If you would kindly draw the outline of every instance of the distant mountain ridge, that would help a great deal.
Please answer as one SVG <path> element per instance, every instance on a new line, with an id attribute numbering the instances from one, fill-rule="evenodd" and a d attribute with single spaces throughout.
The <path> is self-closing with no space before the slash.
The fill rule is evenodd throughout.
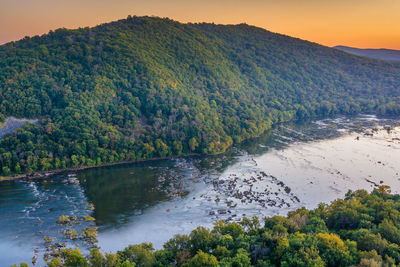
<path id="1" fill-rule="evenodd" d="M 373 113 L 386 114 L 400 114 L 400 65 L 350 55 L 339 50 L 247 25 L 184 24 L 172 20 L 153 17 L 127 17 L 129 18 L 91 28 L 59 29 L 44 35 L 27 38 L 0 46 L 0 121 L 7 117 L 40 118 L 40 124 L 29 124 L 0 139 L 0 172 L 4 175 L 105 164 L 195 153 L 218 153 L 235 143 L 258 136 L 274 124 L 290 120 L 337 114 Z"/>
<path id="2" fill-rule="evenodd" d="M 335 46 L 334 48 L 351 54 L 364 57 L 381 60 L 391 62 L 400 62 L 400 50 L 384 49 L 363 49 L 351 47 L 343 46 Z"/>

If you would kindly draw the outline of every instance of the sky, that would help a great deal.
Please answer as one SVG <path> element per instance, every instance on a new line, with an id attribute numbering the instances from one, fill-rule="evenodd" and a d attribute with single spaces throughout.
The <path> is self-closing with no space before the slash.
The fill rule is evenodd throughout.
<path id="1" fill-rule="evenodd" d="M 319 43 L 328 46 L 343 45 L 364 48 L 381 48 L 400 49 L 400 0 L 0 0 L 0 44 L 19 39 L 28 36 L 40 35 L 61 27 L 70 28 L 93 26 L 103 23 L 125 18 L 129 15 L 167 17 L 182 22 L 212 22 L 220 24 L 232 24 L 245 23 L 264 28 L 268 30 Z"/>

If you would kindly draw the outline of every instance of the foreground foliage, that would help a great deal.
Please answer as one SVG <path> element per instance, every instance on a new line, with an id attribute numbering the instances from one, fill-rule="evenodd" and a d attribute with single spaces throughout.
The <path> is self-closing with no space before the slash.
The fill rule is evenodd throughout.
<path id="1" fill-rule="evenodd" d="M 329 48 L 246 25 L 226 26 L 210 24 L 183 24 L 167 19 L 144 17 L 128 17 L 128 19 L 89 28 L 73 30 L 59 29 L 46 35 L 27 38 L 0 46 L 0 123 L 7 116 L 40 118 L 40 125 L 29 125 L 0 140 L 0 174 L 9 175 L 64 168 L 73 168 L 193 153 L 216 153 L 224 151 L 231 144 L 259 135 L 275 123 L 289 120 L 315 116 L 328 116 L 336 113 L 349 114 L 368 112 L 383 114 L 400 114 L 400 65 L 360 58 Z"/>
<path id="2" fill-rule="evenodd" d="M 105 266 L 109 267 L 122 266 L 278 266 L 389 266 L 400 265 L 400 195 L 390 195 L 390 189 L 386 186 L 382 186 L 370 193 L 364 190 L 349 191 L 344 199 L 337 200 L 329 205 L 321 204 L 314 210 L 300 209 L 289 213 L 286 217 L 278 216 L 264 219 L 262 227 L 257 218 L 248 219 L 244 218 L 242 222 L 225 224 L 219 220 L 211 231 L 200 226 L 188 235 L 179 234 L 164 244 L 164 248 L 160 250 L 154 250 L 151 244 L 131 245 L 115 254 L 109 253 L 102 254 L 98 249 L 93 249 L 86 258 L 76 249 L 63 249 L 48 261 L 48 266 Z"/>

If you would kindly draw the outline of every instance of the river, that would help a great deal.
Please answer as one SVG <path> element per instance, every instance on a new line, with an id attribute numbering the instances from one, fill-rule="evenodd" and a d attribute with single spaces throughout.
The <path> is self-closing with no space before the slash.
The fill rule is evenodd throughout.
<path id="1" fill-rule="evenodd" d="M 283 124 L 277 126 L 260 137 L 241 144 L 220 155 L 187 157 L 129 164 L 84 170 L 76 173 L 76 179 L 67 173 L 41 179 L 4 181 L 0 185 L 0 266 L 6 266 L 24 261 L 30 263 L 35 249 L 39 249 L 39 266 L 43 265 L 42 256 L 46 236 L 56 238 L 58 242 L 66 242 L 71 246 L 78 245 L 85 252 L 85 244 L 67 239 L 61 234 L 63 227 L 54 222 L 62 215 L 76 216 L 80 217 L 90 215 L 96 218 L 95 222 L 83 222 L 76 227 L 78 231 L 93 224 L 99 228 L 99 245 L 103 251 L 108 252 L 123 248 L 129 244 L 152 242 L 155 248 L 162 248 L 162 244 L 177 233 L 188 233 L 199 225 L 211 227 L 216 220 L 239 221 L 241 217 L 283 215 L 290 211 L 301 207 L 314 208 L 321 202 L 328 203 L 334 199 L 343 197 L 348 190 L 363 189 L 371 190 L 380 184 L 391 185 L 393 193 L 400 193 L 400 135 L 400 119 L 383 118 L 367 115 L 353 117 L 339 117 L 327 119 Z"/>

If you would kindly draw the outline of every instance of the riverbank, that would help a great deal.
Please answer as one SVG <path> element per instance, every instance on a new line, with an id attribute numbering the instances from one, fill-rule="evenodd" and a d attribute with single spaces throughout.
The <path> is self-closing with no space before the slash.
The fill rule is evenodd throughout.
<path id="1" fill-rule="evenodd" d="M 0 176 L 0 181 L 6 181 L 20 179 L 25 179 L 23 178 L 32 179 L 43 178 L 62 173 L 77 172 L 84 170 L 96 168 L 109 167 L 123 165 L 132 164 L 142 162 L 148 162 L 161 160 L 176 159 L 197 156 L 215 156 L 226 153 L 227 150 L 232 148 L 234 144 L 229 146 L 223 151 L 217 152 L 212 154 L 202 153 L 190 153 L 182 155 L 176 156 L 158 157 L 154 157 L 149 159 L 145 159 L 128 161 L 123 161 L 90 166 L 83 166 L 59 169 L 50 170 L 46 171 L 38 171 L 30 173 L 27 173 L 10 176 Z M 272 125 L 270 129 L 265 130 L 262 134 L 241 141 L 241 143 L 254 139 L 258 138 L 265 133 L 270 130 L 275 126 L 282 123 L 286 123 L 292 121 L 292 120 L 282 122 Z"/>
<path id="2" fill-rule="evenodd" d="M 73 168 L 67 168 L 45 171 L 40 171 L 12 176 L 0 176 L 0 181 L 6 181 L 20 179 L 34 179 L 50 177 L 50 176 L 65 173 L 74 173 L 89 169 L 108 167 L 132 164 L 142 162 L 148 162 L 162 160 L 175 159 L 196 156 L 206 156 L 211 154 L 206 154 L 190 153 L 192 154 L 187 154 L 180 156 L 158 157 L 148 159 L 129 161 L 124 161 L 112 163 L 90 166 L 81 166 Z M 224 153 L 226 151 L 216 154 L 211 155 L 216 155 Z"/>
<path id="3" fill-rule="evenodd" d="M 50 170 L 44 171 L 38 171 L 30 173 L 27 173 L 10 176 L 0 176 L 0 182 L 3 181 L 21 179 L 32 179 L 43 178 L 58 174 L 74 172 L 77 172 L 89 169 L 115 166 L 122 165 L 132 164 L 142 162 L 146 162 L 162 160 L 175 159 L 196 156 L 214 156 L 226 153 L 230 149 L 236 144 L 232 144 L 223 151 L 218 152 L 213 154 L 199 153 L 191 153 L 178 156 L 158 157 L 147 159 L 127 161 L 108 163 L 98 165 L 86 166 L 82 166 L 59 169 Z M 258 138 L 275 127 L 287 123 L 300 120 L 291 119 L 286 121 L 279 122 L 272 125 L 261 134 L 241 141 L 239 144 L 253 140 Z M 314 118 L 309 118 L 304 121 L 307 121 L 322 119 L 326 119 L 330 117 L 316 117 Z M 364 116 L 376 116 L 367 114 L 369 115 Z M 25 120 L 23 119 L 17 119 L 20 120 Z M 13 117 L 9 117 L 8 119 Z"/>
<path id="4" fill-rule="evenodd" d="M 90 166 L 84 166 L 74 167 L 44 171 L 38 171 L 30 173 L 19 174 L 10 176 L 0 176 L 0 181 L 6 181 L 26 178 L 31 179 L 43 178 L 58 174 L 72 172 L 77 172 L 88 169 L 107 167 L 122 165 L 131 164 L 140 162 L 144 162 L 170 159 L 177 158 L 197 156 L 214 156 L 218 155 L 223 154 L 234 146 L 234 143 L 223 150 L 212 154 L 202 153 L 191 153 L 178 156 L 159 157 L 155 157 L 150 159 L 146 159 L 129 161 L 124 161 L 111 163 L 107 163 L 98 165 Z M 253 140 L 258 138 L 273 128 L 281 124 L 288 123 L 294 121 L 300 121 L 293 118 L 288 120 L 279 122 L 273 124 L 259 135 L 251 137 L 247 139 L 242 140 L 239 144 L 243 143 L 247 141 Z M 29 123 L 36 123 L 37 121 L 30 120 L 26 119 L 18 119 L 14 117 L 8 117 L 5 122 L 10 121 L 23 121 Z M 309 120 L 320 118 L 318 117 L 304 119 Z"/>

